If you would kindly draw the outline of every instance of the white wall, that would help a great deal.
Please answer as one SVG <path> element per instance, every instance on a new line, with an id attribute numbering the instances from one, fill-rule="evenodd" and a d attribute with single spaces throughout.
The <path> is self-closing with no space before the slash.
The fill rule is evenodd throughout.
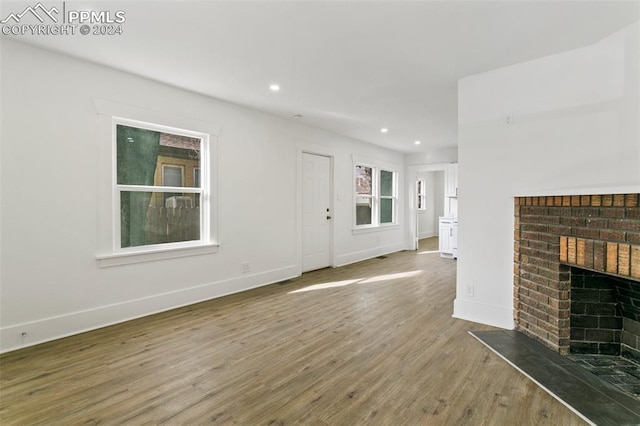
<path id="1" fill-rule="evenodd" d="M 434 184 L 434 210 L 433 225 L 436 231 L 436 235 L 439 231 L 439 217 L 443 216 L 445 211 L 445 171 L 439 171 L 437 172 L 433 172 Z"/>
<path id="2" fill-rule="evenodd" d="M 404 188 L 404 155 L 270 115 L 4 39 L 1 54 L 1 216 L 0 350 L 5 351 L 292 277 L 301 271 L 300 246 L 298 163 L 303 149 L 334 156 L 334 264 L 342 264 L 402 249 L 404 208 L 399 209 L 400 226 L 381 231 L 355 235 L 352 231 L 353 155 L 361 156 L 398 167 L 400 188 Z M 218 143 L 218 217 L 220 247 L 218 253 L 99 269 L 96 259 L 104 230 L 100 206 L 104 205 L 101 169 L 109 169 L 110 134 L 106 134 L 92 102 L 96 97 L 189 119 L 217 123 L 222 128 Z M 251 274 L 241 274 L 241 262 L 250 262 Z"/>
<path id="3" fill-rule="evenodd" d="M 427 152 L 419 153 L 406 154 L 405 159 L 407 166 L 415 166 L 456 163 L 458 160 L 458 154 L 457 147 L 453 147 L 451 148 L 446 148 L 434 149 Z"/>
<path id="4" fill-rule="evenodd" d="M 513 197 L 519 195 L 543 195 L 640 191 L 639 83 L 640 73 L 638 49 L 639 28 L 637 23 L 590 46 L 465 78 L 459 81 L 459 253 L 456 297 L 453 316 L 512 329 Z M 512 116 L 511 124 L 507 124 L 506 116 Z"/>

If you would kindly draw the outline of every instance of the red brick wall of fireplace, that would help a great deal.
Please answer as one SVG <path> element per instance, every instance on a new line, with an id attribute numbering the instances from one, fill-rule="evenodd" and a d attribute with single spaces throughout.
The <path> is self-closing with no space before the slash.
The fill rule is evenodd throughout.
<path id="1" fill-rule="evenodd" d="M 569 264 L 578 265 L 583 268 L 640 281 L 640 194 L 611 194 L 606 195 L 580 195 L 525 197 L 515 197 L 514 264 L 514 317 L 516 329 L 562 354 L 569 354 L 571 301 L 570 297 L 571 281 Z M 561 236 L 563 257 L 561 261 Z"/>

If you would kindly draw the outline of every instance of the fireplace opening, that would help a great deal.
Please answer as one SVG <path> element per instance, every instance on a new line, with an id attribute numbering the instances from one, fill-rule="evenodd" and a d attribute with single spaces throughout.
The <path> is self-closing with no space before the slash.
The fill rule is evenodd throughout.
<path id="1" fill-rule="evenodd" d="M 570 353 L 609 355 L 619 355 L 640 363 L 640 321 L 640 282 L 590 271 L 572 266 L 571 271 Z"/>
<path id="2" fill-rule="evenodd" d="M 602 379 L 618 387 L 637 398 L 640 398 L 640 321 L 640 282 L 603 274 L 571 266 L 571 285 L 570 344 L 569 357 L 579 365 L 597 375 Z"/>

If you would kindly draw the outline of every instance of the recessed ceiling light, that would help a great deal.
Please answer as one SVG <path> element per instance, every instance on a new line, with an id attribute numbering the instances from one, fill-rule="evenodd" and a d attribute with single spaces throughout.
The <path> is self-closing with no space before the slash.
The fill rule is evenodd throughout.
<path id="1" fill-rule="evenodd" d="M 280 86 L 277 84 L 271 84 L 269 88 L 271 89 L 269 90 L 276 92 L 280 90 Z"/>
<path id="2" fill-rule="evenodd" d="M 383 133 L 387 133 L 388 131 L 388 129 L 386 128 L 382 128 L 379 130 Z"/>
<path id="3" fill-rule="evenodd" d="M 413 143 L 416 145 L 420 145 L 421 143 L 421 141 L 417 140 Z"/>

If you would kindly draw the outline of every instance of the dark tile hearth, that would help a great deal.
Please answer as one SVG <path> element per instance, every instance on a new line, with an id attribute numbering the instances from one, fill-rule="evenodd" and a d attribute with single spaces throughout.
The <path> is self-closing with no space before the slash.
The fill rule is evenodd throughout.
<path id="1" fill-rule="evenodd" d="M 601 379 L 619 388 L 626 393 L 631 395 L 640 401 L 640 365 L 630 360 L 618 356 L 598 355 L 583 354 L 577 355 L 572 354 L 567 356 L 572 360 L 585 369 L 596 375 Z"/>
<path id="2" fill-rule="evenodd" d="M 627 364 L 633 362 L 616 356 L 615 362 L 602 356 L 589 356 L 584 354 L 568 356 L 563 356 L 517 331 L 500 330 L 498 331 L 475 331 L 469 333 L 564 404 L 583 419 L 591 424 L 603 426 L 635 425 L 640 424 L 640 400 L 607 381 L 603 376 L 609 376 L 631 388 L 640 375 L 637 364 L 633 368 Z M 619 363 L 624 374 L 612 374 L 611 363 Z M 594 371 L 589 371 L 581 365 L 587 363 Z"/>

